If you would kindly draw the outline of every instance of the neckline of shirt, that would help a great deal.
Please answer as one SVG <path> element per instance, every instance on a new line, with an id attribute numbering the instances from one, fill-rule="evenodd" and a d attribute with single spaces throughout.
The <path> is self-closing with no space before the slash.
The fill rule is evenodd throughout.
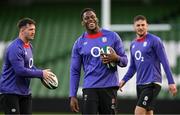
<path id="1" fill-rule="evenodd" d="M 145 35 L 141 37 L 137 37 L 136 40 L 138 42 L 144 42 L 146 38 L 147 33 L 146 35 L 145 33 Z"/>
<path id="2" fill-rule="evenodd" d="M 103 36 L 103 34 L 100 30 L 100 32 L 93 34 L 88 34 L 88 32 L 85 36 L 85 38 L 95 39 Z"/>

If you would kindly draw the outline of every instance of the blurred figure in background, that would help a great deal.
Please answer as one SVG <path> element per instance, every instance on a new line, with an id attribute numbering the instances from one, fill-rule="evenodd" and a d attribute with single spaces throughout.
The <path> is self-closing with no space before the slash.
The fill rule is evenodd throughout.
<path id="1" fill-rule="evenodd" d="M 83 66 L 84 75 L 83 86 L 83 103 L 82 114 L 116 114 L 116 105 L 117 91 L 119 87 L 119 82 L 117 70 L 117 65 L 113 68 L 108 68 L 106 64 L 113 62 L 121 67 L 125 67 L 127 64 L 127 56 L 126 56 L 122 41 L 118 34 L 114 32 L 100 28 L 98 24 L 98 19 L 94 10 L 90 8 L 87 8 L 82 11 L 81 15 L 82 23 L 86 30 L 76 41 L 73 46 L 71 59 L 70 76 L 70 104 L 71 110 L 75 112 L 79 112 L 79 108 L 77 96 L 77 92 L 79 85 L 81 69 L 81 66 Z M 107 54 L 101 53 L 100 49 L 105 46 L 111 46 L 110 50 L 111 54 Z"/>
<path id="2" fill-rule="evenodd" d="M 33 65 L 33 57 L 32 46 L 30 42 L 30 41 L 34 39 L 35 31 L 35 21 L 29 18 L 24 18 L 20 20 L 19 21 L 17 25 L 19 29 L 19 35 L 8 47 L 5 52 L 5 56 L 2 70 L 2 74 L 0 80 L 0 88 L 1 104 L 3 108 L 5 114 L 32 114 L 32 102 L 31 91 L 29 87 L 31 78 L 50 79 L 51 79 L 50 72 L 49 74 L 49 69 L 44 70 L 38 69 Z"/>
<path id="3" fill-rule="evenodd" d="M 120 90 L 122 91 L 121 87 L 122 88 L 128 80 L 132 78 L 135 73 L 137 72 L 136 85 L 137 83 L 137 99 L 138 97 L 137 104 L 135 110 L 135 115 L 153 115 L 153 112 L 155 101 L 161 89 L 162 77 L 161 72 L 161 68 L 160 63 L 163 67 L 167 76 L 167 78 L 169 86 L 169 90 L 171 94 L 175 96 L 177 92 L 177 89 L 174 81 L 172 75 L 167 57 L 165 51 L 163 44 L 160 38 L 150 33 L 148 33 L 148 25 L 146 17 L 142 16 L 143 15 L 139 15 L 134 18 L 134 27 L 137 37 L 131 44 L 130 49 L 131 56 L 130 65 L 128 70 L 123 79 L 121 80 L 120 85 Z"/>

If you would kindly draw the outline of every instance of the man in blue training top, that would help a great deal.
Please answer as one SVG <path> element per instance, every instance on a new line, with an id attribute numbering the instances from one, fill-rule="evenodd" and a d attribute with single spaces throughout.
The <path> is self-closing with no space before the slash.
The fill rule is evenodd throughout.
<path id="1" fill-rule="evenodd" d="M 167 76 L 167 78 L 169 86 L 169 90 L 172 95 L 176 95 L 177 91 L 177 89 L 174 81 L 172 75 L 170 68 L 165 51 L 163 44 L 160 38 L 152 34 L 147 32 L 148 29 L 147 18 L 141 15 L 139 15 L 134 18 L 134 28 L 136 32 L 137 38 L 131 43 L 130 50 L 131 57 L 130 64 L 129 68 L 123 79 L 121 80 L 120 85 L 120 90 L 125 84 L 128 80 L 132 78 L 135 73 L 137 72 L 136 80 L 137 88 L 137 97 L 138 99 L 137 104 L 135 110 L 135 115 L 147 115 L 145 114 L 151 115 L 154 113 L 153 112 L 155 100 L 160 91 L 161 87 L 162 79 L 160 63 L 163 67 Z"/>
<path id="2" fill-rule="evenodd" d="M 49 72 L 51 70 L 47 69 L 45 70 L 37 69 L 33 64 L 33 59 L 32 46 L 30 42 L 30 41 L 34 39 L 35 31 L 35 21 L 29 18 L 24 18 L 20 20 L 19 21 L 17 25 L 19 29 L 19 36 L 10 44 L 6 50 L 5 55 L 2 71 L 2 74 L 0 80 L 0 89 L 1 103 L 5 114 L 32 114 L 32 106 L 31 91 L 29 87 L 31 78 L 47 79 L 51 79 L 51 76 Z"/>
<path id="3" fill-rule="evenodd" d="M 127 56 L 125 55 L 125 51 L 123 46 L 122 41 L 118 34 L 114 32 L 100 28 L 98 24 L 98 19 L 94 10 L 90 8 L 87 8 L 82 11 L 81 15 L 82 23 L 86 30 L 75 42 L 72 51 L 70 71 L 70 104 L 71 110 L 75 112 L 79 112 L 79 107 L 77 97 L 77 92 L 79 85 L 81 69 L 82 64 L 84 73 L 83 88 L 83 103 L 82 114 L 115 114 L 116 104 L 117 91 L 119 87 L 119 82 L 117 70 L 117 67 L 112 68 L 108 68 L 107 65 L 108 63 L 113 62 L 121 67 L 125 67 L 127 64 Z M 101 48 L 106 46 L 110 46 L 111 48 L 110 50 L 111 54 L 107 54 L 101 53 Z"/>

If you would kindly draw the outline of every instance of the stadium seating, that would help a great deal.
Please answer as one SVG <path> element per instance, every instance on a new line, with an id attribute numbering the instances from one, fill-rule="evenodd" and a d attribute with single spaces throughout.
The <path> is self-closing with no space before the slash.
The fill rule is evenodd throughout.
<path id="1" fill-rule="evenodd" d="M 36 36 L 33 42 L 34 50 L 34 58 L 36 66 L 42 68 L 49 68 L 58 76 L 59 80 L 59 87 L 55 90 L 50 90 L 44 87 L 41 83 L 39 79 L 33 79 L 31 83 L 33 97 L 47 97 L 51 98 L 58 97 L 56 98 L 68 97 L 69 89 L 69 71 L 71 51 L 74 42 L 80 35 L 83 31 L 83 28 L 81 26 L 80 12 L 84 7 L 88 7 L 82 3 L 82 4 L 78 6 L 72 4 L 70 5 L 66 3 L 55 5 L 36 5 L 25 7 L 1 7 L 0 10 L 0 41 L 9 41 L 13 40 L 16 35 L 17 37 L 17 32 L 16 23 L 20 18 L 25 17 L 30 17 L 34 19 L 37 23 Z M 150 19 L 149 21 L 155 22 L 160 19 L 164 16 L 169 15 L 179 7 L 173 6 L 175 7 L 167 6 L 162 7 L 156 6 L 155 7 L 149 6 L 142 6 L 138 8 L 128 5 L 120 7 L 115 4 L 112 8 L 112 24 L 124 23 L 124 24 L 128 23 L 132 23 L 132 20 L 135 15 L 140 14 L 146 15 Z M 165 40 L 169 41 L 170 40 L 174 40 L 179 41 L 180 36 L 179 29 L 180 26 L 173 25 L 177 23 L 180 24 L 180 16 L 178 17 L 173 17 L 168 20 L 164 20 L 162 21 L 172 23 L 174 28 L 169 32 L 154 32 Z M 121 33 L 123 40 L 131 40 L 133 35 L 131 32 L 127 33 Z M 178 64 L 177 68 L 172 71 L 179 74 L 180 70 L 178 69 L 180 62 L 178 57 Z M 98 16 L 100 11 L 97 5 L 93 6 L 97 10 Z M 166 92 L 161 93 L 162 97 L 166 96 Z M 164 10 L 164 12 L 161 11 Z"/>

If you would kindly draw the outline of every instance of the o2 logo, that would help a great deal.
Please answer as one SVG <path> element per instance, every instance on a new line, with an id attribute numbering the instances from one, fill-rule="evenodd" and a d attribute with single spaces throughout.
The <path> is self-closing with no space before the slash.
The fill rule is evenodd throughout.
<path id="1" fill-rule="evenodd" d="M 32 68 L 33 66 L 33 58 L 30 58 L 29 61 L 29 68 Z"/>
<path id="2" fill-rule="evenodd" d="M 143 62 L 144 60 L 144 56 L 143 58 L 142 54 L 140 50 L 138 50 L 135 52 L 135 56 L 136 60 L 138 60 L 139 62 L 139 60 Z"/>
<path id="3" fill-rule="evenodd" d="M 91 55 L 94 57 L 99 57 L 100 55 L 101 49 L 98 47 L 92 47 L 91 51 Z"/>

